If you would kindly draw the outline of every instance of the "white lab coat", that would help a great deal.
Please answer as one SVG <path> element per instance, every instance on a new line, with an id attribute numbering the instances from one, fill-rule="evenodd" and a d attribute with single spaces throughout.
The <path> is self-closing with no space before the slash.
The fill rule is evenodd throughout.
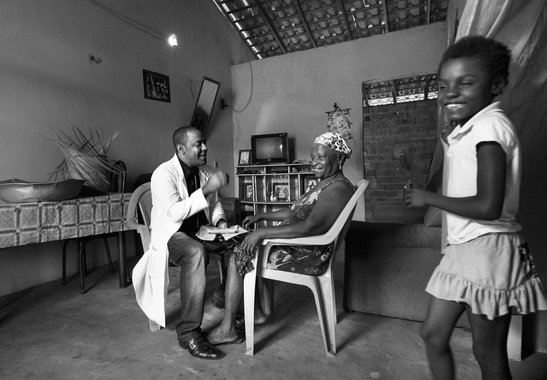
<path id="1" fill-rule="evenodd" d="M 173 158 L 161 164 L 154 172 L 151 179 L 152 208 L 151 213 L 151 242 L 148 250 L 142 257 L 134 268 L 132 274 L 132 280 L 137 302 L 149 319 L 151 331 L 157 330 L 161 326 L 165 327 L 165 300 L 169 283 L 168 270 L 168 251 L 167 244 L 172 235 L 179 229 L 184 219 L 204 210 L 209 222 L 214 225 L 220 220 L 225 218 L 224 212 L 216 192 L 205 197 L 200 188 L 189 194 L 181 165 L 176 154 Z M 204 165 L 199 168 L 200 178 L 200 183 L 204 184 L 213 173 L 211 168 Z"/>

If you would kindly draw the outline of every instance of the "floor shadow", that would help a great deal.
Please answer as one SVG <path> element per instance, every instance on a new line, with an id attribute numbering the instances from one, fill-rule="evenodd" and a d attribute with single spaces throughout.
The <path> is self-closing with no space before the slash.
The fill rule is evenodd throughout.
<path id="1" fill-rule="evenodd" d="M 17 318 L 21 314 L 25 313 L 28 309 L 29 305 L 36 307 L 41 304 L 54 289 L 59 287 L 60 282 L 55 281 L 38 286 L 29 288 L 19 292 L 0 297 L 0 327 L 9 322 Z"/>

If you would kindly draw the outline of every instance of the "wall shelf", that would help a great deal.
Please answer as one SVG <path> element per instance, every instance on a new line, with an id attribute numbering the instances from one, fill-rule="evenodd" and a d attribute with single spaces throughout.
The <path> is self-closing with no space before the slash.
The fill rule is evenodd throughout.
<path id="1" fill-rule="evenodd" d="M 297 164 L 246 165 L 244 166 L 236 166 L 237 186 L 236 192 L 241 201 L 242 211 L 245 215 L 277 211 L 283 208 L 288 208 L 293 202 L 304 194 L 309 183 L 316 180 L 314 174 L 311 170 L 311 163 L 299 163 Z M 272 225 L 271 223 L 261 222 L 260 226 Z"/>

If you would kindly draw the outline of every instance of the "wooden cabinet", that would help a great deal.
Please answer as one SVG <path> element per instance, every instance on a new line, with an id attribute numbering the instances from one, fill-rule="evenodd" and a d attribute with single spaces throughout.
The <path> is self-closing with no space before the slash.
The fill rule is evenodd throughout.
<path id="1" fill-rule="evenodd" d="M 237 194 L 241 201 L 242 214 L 246 215 L 276 211 L 282 208 L 290 207 L 293 202 L 304 194 L 311 185 L 315 185 L 317 181 L 312 171 L 310 163 L 302 163 L 298 164 L 283 164 L 236 166 L 237 186 Z M 258 225 L 270 225 L 271 223 L 262 222 Z"/>

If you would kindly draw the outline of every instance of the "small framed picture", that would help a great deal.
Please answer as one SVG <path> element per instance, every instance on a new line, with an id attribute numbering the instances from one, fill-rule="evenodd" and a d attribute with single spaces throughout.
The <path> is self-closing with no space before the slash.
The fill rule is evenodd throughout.
<path id="1" fill-rule="evenodd" d="M 239 153 L 239 158 L 238 165 L 242 166 L 243 165 L 250 165 L 251 163 L 251 150 L 240 150 Z"/>
<path id="2" fill-rule="evenodd" d="M 311 189 L 317 185 L 317 179 L 312 177 L 307 177 L 309 178 L 304 178 L 304 193 L 306 193 L 311 190 Z"/>
<path id="3" fill-rule="evenodd" d="M 246 184 L 245 186 L 245 190 L 244 199 L 247 200 L 252 200 L 253 198 L 253 188 L 252 184 Z"/>
<path id="4" fill-rule="evenodd" d="M 275 196 L 276 194 L 277 200 L 281 200 L 285 201 L 289 200 L 289 191 L 288 184 L 281 184 L 277 183 L 279 184 L 274 184 L 273 189 Z"/>
<path id="5" fill-rule="evenodd" d="M 165 75 L 147 70 L 143 69 L 144 96 L 147 100 L 148 99 L 166 102 L 170 102 L 170 96 L 169 77 Z"/>

